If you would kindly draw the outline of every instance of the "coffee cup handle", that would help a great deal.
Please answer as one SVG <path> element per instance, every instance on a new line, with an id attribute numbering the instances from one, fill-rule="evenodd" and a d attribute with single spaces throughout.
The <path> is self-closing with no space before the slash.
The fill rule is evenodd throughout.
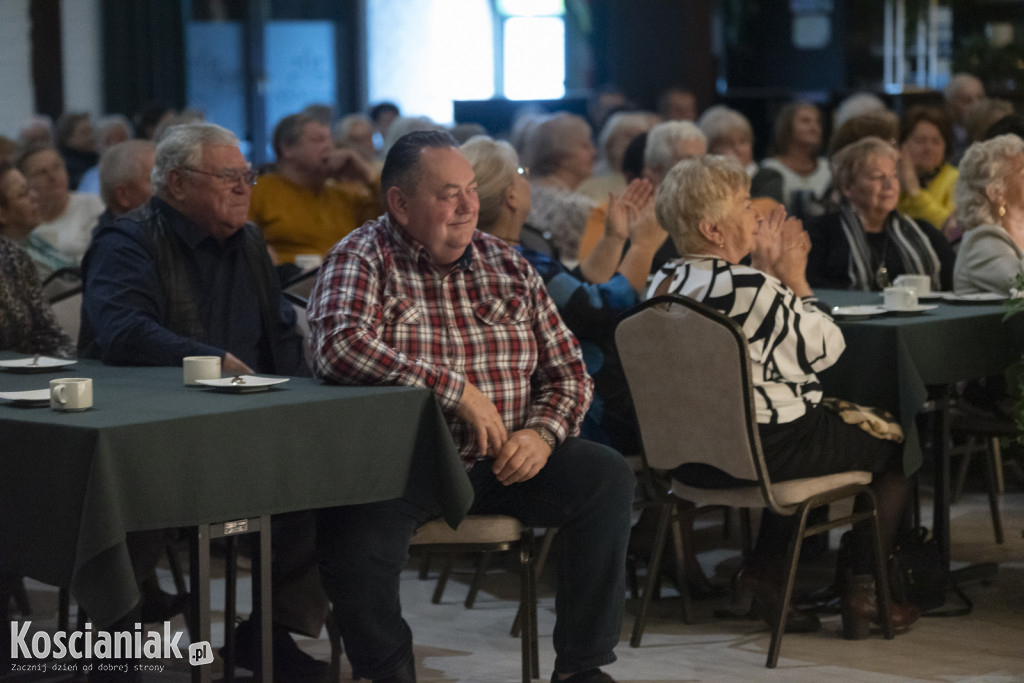
<path id="1" fill-rule="evenodd" d="M 67 385 L 56 385 L 54 388 L 54 392 L 56 396 L 58 402 L 62 405 L 66 405 L 67 401 L 64 394 Z"/>

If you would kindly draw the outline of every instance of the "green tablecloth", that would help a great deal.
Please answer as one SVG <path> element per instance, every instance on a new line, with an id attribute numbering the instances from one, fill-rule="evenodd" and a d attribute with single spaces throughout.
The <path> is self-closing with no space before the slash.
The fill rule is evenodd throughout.
<path id="1" fill-rule="evenodd" d="M 927 398 L 929 385 L 946 385 L 962 380 L 1002 374 L 1007 367 L 1020 358 L 1020 346 L 1014 340 L 1010 327 L 1001 321 L 1005 311 L 1002 304 L 953 304 L 939 301 L 921 303 L 938 305 L 936 309 L 912 316 L 888 314 L 869 319 L 837 320 L 846 340 L 846 350 L 834 366 L 820 374 L 826 394 L 890 410 L 898 416 L 905 433 L 904 466 L 909 473 L 917 470 L 923 460 L 915 420 Z M 881 293 L 819 289 L 816 296 L 830 306 L 881 304 Z"/>
<path id="2" fill-rule="evenodd" d="M 428 390 L 415 388 L 326 386 L 316 380 L 297 378 L 264 392 L 234 395 L 183 386 L 181 368 L 113 367 L 85 360 L 59 371 L 29 375 L 0 372 L 0 392 L 46 388 L 51 378 L 72 376 L 94 378 L 94 409 L 79 413 L 58 413 L 46 408 L 20 408 L 0 400 L 0 571 L 28 575 L 48 583 L 68 586 L 96 623 L 108 623 L 124 614 L 139 600 L 125 544 L 127 531 L 193 525 L 282 512 L 385 500 L 402 496 L 407 489 L 432 492 L 448 523 L 457 524 L 472 503 L 472 490 L 441 413 Z M 0 352 L 0 359 L 16 356 Z"/>

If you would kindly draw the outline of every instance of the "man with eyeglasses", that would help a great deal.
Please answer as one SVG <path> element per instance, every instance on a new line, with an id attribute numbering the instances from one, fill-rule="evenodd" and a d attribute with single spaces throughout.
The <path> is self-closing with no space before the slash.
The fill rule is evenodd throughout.
<path id="1" fill-rule="evenodd" d="M 79 353 L 115 365 L 181 365 L 185 356 L 212 355 L 222 357 L 222 371 L 233 374 L 309 375 L 293 308 L 283 297 L 259 228 L 247 221 L 251 190 L 256 178 L 241 153 L 236 135 L 219 126 L 203 123 L 170 127 L 158 145 L 152 179 L 154 198 L 98 230 L 83 262 L 83 314 Z M 314 554 L 314 530 L 311 513 L 301 512 L 273 517 L 273 550 L 274 680 L 319 680 L 329 666 L 304 654 L 290 637 L 289 630 L 318 636 L 329 607 L 321 589 Z M 236 663 L 250 669 L 258 656 L 252 637 L 254 630 L 245 621 L 236 632 Z"/>

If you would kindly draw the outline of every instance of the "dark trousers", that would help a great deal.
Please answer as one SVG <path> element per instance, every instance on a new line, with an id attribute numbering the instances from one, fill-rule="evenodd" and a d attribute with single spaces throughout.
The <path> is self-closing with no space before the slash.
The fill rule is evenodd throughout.
<path id="1" fill-rule="evenodd" d="M 476 464 L 468 473 L 476 495 L 471 513 L 512 515 L 528 526 L 558 527 L 559 546 L 554 641 L 557 672 L 574 672 L 608 664 L 615 660 L 613 649 L 619 638 L 624 599 L 625 554 L 636 478 L 620 454 L 610 448 L 572 437 L 559 447 L 536 477 L 507 487 L 495 480 L 489 459 Z M 318 527 L 321 575 L 326 592 L 334 604 L 346 650 L 355 675 L 374 680 L 407 668 L 413 657 L 411 631 L 402 617 L 399 596 L 400 575 L 408 560 L 408 542 L 420 523 L 438 512 L 407 498 L 378 503 L 321 510 Z"/>

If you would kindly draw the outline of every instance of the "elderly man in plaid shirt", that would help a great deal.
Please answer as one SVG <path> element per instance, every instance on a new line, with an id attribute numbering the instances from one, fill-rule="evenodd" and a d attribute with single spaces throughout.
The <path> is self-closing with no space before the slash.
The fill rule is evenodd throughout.
<path id="1" fill-rule="evenodd" d="M 471 513 L 509 514 L 532 526 L 560 527 L 555 637 L 556 660 L 552 680 L 613 681 L 598 667 L 614 662 L 624 599 L 624 571 L 634 480 L 622 457 L 614 450 L 574 437 L 591 400 L 592 386 L 575 339 L 565 326 L 534 268 L 501 241 L 476 230 L 478 207 L 473 169 L 447 133 L 426 130 L 402 137 L 390 150 L 381 177 L 387 214 L 367 223 L 337 244 L 326 258 L 308 307 L 315 371 L 327 380 L 348 384 L 386 384 L 430 387 L 444 412 L 476 493 Z M 401 615 L 398 580 L 407 560 L 408 542 L 419 524 L 436 513 L 408 497 L 396 501 L 323 510 L 318 524 L 322 579 L 339 617 L 346 648 L 355 675 L 377 681 L 415 681 L 411 631 Z"/>

